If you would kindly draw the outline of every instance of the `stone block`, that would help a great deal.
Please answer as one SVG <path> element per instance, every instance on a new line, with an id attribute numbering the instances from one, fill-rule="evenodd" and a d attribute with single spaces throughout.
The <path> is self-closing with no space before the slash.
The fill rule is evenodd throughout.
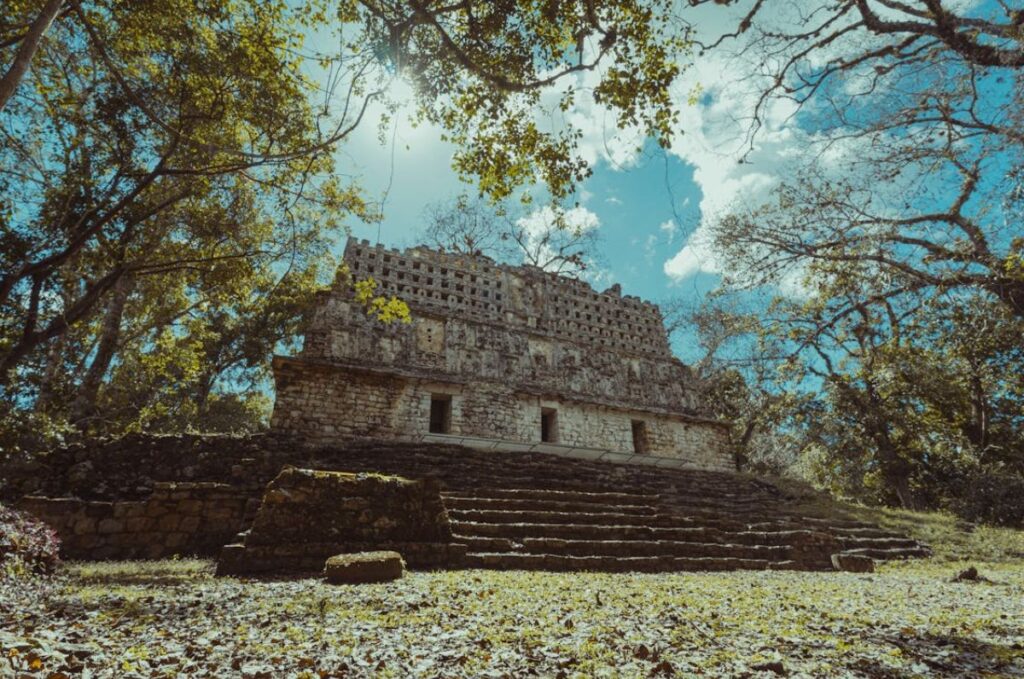
<path id="1" fill-rule="evenodd" d="M 341 554 L 330 557 L 325 563 L 324 574 L 328 582 L 334 584 L 352 584 L 386 582 L 401 578 L 404 572 L 404 563 L 399 553 L 392 551 L 378 551 L 349 554 Z"/>
<path id="2" fill-rule="evenodd" d="M 862 573 L 870 573 L 874 572 L 874 562 L 870 557 L 856 554 L 836 553 L 831 555 L 831 561 L 835 570 Z"/>
<path id="3" fill-rule="evenodd" d="M 136 518 L 145 516 L 146 508 L 147 503 L 141 502 L 134 502 L 130 503 L 124 503 L 125 508 L 122 515 L 126 518 Z"/>
<path id="4" fill-rule="evenodd" d="M 149 501 L 146 506 L 145 515 L 148 517 L 154 518 L 162 516 L 168 513 L 170 510 L 165 503 L 157 501 Z"/>
<path id="5" fill-rule="evenodd" d="M 179 532 L 172 532 L 167 535 L 163 543 L 171 550 L 176 550 L 184 547 L 188 540 L 189 536 L 187 533 Z"/>
<path id="6" fill-rule="evenodd" d="M 161 531 L 165 531 L 169 532 L 178 530 L 181 519 L 182 518 L 175 514 L 167 514 L 159 519 L 157 523 L 157 529 Z"/>
<path id="7" fill-rule="evenodd" d="M 94 533 L 97 529 L 97 523 L 96 519 L 89 517 L 81 517 L 74 522 L 73 529 L 73 533 L 76 535 L 80 535 Z"/>
<path id="8" fill-rule="evenodd" d="M 123 519 L 107 518 L 99 521 L 97 528 L 97 532 L 101 534 L 109 534 L 123 532 L 125 529 L 125 523 Z"/>
<path id="9" fill-rule="evenodd" d="M 180 514 L 185 515 L 195 515 L 200 513 L 203 503 L 199 500 L 190 498 L 181 500 L 178 503 L 176 511 Z"/>
<path id="10" fill-rule="evenodd" d="M 110 517 L 113 512 L 113 503 L 107 502 L 88 502 L 90 503 L 85 503 L 84 508 L 86 514 L 91 517 L 100 518 Z"/>

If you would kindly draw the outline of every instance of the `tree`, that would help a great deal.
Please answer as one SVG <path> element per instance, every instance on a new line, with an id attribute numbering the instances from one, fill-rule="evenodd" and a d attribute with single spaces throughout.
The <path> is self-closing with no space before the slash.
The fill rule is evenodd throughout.
<path id="1" fill-rule="evenodd" d="M 567 112 L 580 97 L 591 97 L 614 114 L 619 127 L 635 127 L 668 146 L 678 114 L 669 89 L 684 67 L 691 48 L 689 27 L 680 16 L 677 0 L 574 0 L 554 2 L 470 0 L 456 3 L 439 3 L 420 0 L 348 0 L 343 3 L 343 18 L 365 25 L 370 44 L 413 82 L 422 118 L 441 125 L 458 148 L 453 164 L 463 177 L 477 182 L 482 192 L 497 200 L 510 196 L 519 187 L 539 179 L 557 200 L 567 198 L 576 183 L 586 177 L 590 168 L 574 153 L 581 133 L 572 127 L 552 129 L 540 123 L 541 95 L 556 84 L 561 89 L 553 112 Z M 575 77 L 592 74 L 594 86 Z"/>
<path id="2" fill-rule="evenodd" d="M 724 288 L 719 288 L 697 304 L 690 298 L 669 299 L 660 304 L 668 337 L 683 335 L 702 352 L 691 364 L 701 402 L 709 415 L 730 423 L 730 444 L 740 467 L 761 473 L 798 475 L 799 443 L 779 426 L 803 397 L 799 392 L 782 389 L 776 376 L 788 355 L 785 338 L 769 332 L 766 324 L 764 299 L 739 296 Z"/>
<path id="3" fill-rule="evenodd" d="M 795 129 L 809 145 L 802 164 L 792 169 L 765 204 L 735 209 L 712 224 L 711 239 L 731 290 L 768 290 L 777 299 L 760 317 L 761 333 L 785 349 L 761 389 L 794 397 L 774 420 L 775 432 L 795 443 L 806 471 L 834 489 L 865 499 L 909 506 L 953 506 L 972 495 L 968 478 L 998 468 L 1006 488 L 1020 486 L 1019 413 L 1020 322 L 1024 317 L 1024 241 L 1020 237 L 1022 154 L 1022 14 L 1004 4 L 956 5 L 938 0 L 849 0 L 796 7 L 771 0 L 754 0 L 734 30 L 706 48 L 722 49 L 732 37 L 743 41 L 741 53 L 752 60 L 759 93 L 751 113 L 750 144 L 755 146 L 770 105 L 789 103 Z M 997 419 L 1000 444 L 990 438 Z"/>
<path id="4" fill-rule="evenodd" d="M 760 57 L 767 79 L 753 115 L 752 135 L 758 132 L 766 106 L 778 97 L 794 101 L 815 129 L 821 153 L 780 186 L 772 203 L 725 217 L 716 227 L 714 240 L 734 282 L 749 284 L 773 283 L 810 262 L 871 262 L 878 266 L 881 286 L 863 301 L 873 304 L 898 296 L 965 288 L 984 291 L 1024 318 L 1024 240 L 1019 238 L 1023 141 L 1021 72 L 1024 62 L 1019 12 L 1001 4 L 975 11 L 955 9 L 940 0 L 897 3 L 874 0 L 822 3 L 812 12 L 771 16 L 772 0 L 756 2 L 737 29 L 748 35 L 746 53 Z M 854 312 L 845 306 L 835 308 L 833 317 Z"/>
<path id="5" fill-rule="evenodd" d="M 427 209 L 427 223 L 423 233 L 424 241 L 432 247 L 452 252 L 488 256 L 498 261 L 529 265 L 564 276 L 576 278 L 582 275 L 600 259 L 597 217 L 580 207 L 565 209 L 557 206 L 544 206 L 527 214 L 508 206 L 493 206 L 483 201 L 461 196 L 451 201 L 434 204 Z"/>
<path id="6" fill-rule="evenodd" d="M 511 222 L 505 210 L 492 207 L 485 201 L 462 195 L 454 199 L 431 204 L 426 208 L 424 216 L 425 224 L 422 234 L 423 241 L 430 247 L 448 252 L 472 255 L 484 255 L 500 261 L 506 261 L 514 255 L 509 246 L 507 235 Z"/>
<path id="7" fill-rule="evenodd" d="M 5 384 L 35 351 L 92 317 L 126 280 L 200 269 L 215 277 L 228 275 L 240 260 L 263 266 L 322 257 L 330 243 L 328 234 L 342 215 L 365 212 L 357 194 L 334 179 L 317 177 L 331 167 L 330 157 L 321 151 L 296 160 L 293 150 L 317 143 L 317 134 L 299 64 L 288 51 L 302 36 L 286 10 L 253 3 L 236 12 L 230 3 L 206 3 L 187 6 L 158 1 L 141 7 L 71 4 L 71 12 L 55 23 L 35 54 L 29 80 L 24 80 L 6 109 L 0 180 L 6 200 L 0 224 L 0 304 L 4 310 L 0 334 L 0 378 Z"/>

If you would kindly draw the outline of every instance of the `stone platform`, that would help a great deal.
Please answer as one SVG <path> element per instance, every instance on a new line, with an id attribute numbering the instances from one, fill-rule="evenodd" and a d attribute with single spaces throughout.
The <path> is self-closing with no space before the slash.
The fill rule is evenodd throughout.
<path id="1" fill-rule="evenodd" d="M 415 568 L 461 565 L 490 568 L 570 569 L 647 571 L 788 568 L 832 570 L 832 554 L 847 553 L 883 560 L 929 556 L 927 545 L 847 515 L 821 498 L 790 494 L 768 482 L 746 475 L 522 451 L 478 450 L 452 444 L 368 441 L 311 449 L 283 437 L 188 438 L 124 439 L 102 448 L 56 451 L 28 477 L 0 470 L 8 495 L 18 502 L 17 488 L 41 479 L 21 505 L 56 526 L 73 558 L 154 558 L 176 553 L 215 556 L 226 543 L 244 544 L 254 558 L 271 570 L 294 567 L 304 571 L 319 571 L 327 557 L 345 551 L 395 549 Z M 303 534 L 308 552 L 273 542 L 230 538 L 254 525 L 255 511 L 267 485 L 288 464 L 311 469 L 387 475 L 424 480 L 435 489 L 450 521 L 450 533 L 426 542 L 395 536 L 352 534 L 337 540 L 317 527 L 315 516 L 296 514 L 293 522 L 280 528 Z M 82 484 L 74 472 L 87 462 L 103 484 Z M 229 562 L 240 547 L 225 549 L 225 572 L 232 570 Z"/>

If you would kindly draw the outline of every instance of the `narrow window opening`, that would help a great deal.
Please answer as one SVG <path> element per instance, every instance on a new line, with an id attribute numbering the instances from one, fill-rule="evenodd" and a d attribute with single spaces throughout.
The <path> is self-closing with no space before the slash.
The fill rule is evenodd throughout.
<path id="1" fill-rule="evenodd" d="M 557 410 L 549 408 L 542 408 L 541 415 L 541 441 L 553 443 L 558 441 Z"/>
<path id="2" fill-rule="evenodd" d="M 451 423 L 451 395 L 433 394 L 431 396 L 429 429 L 430 433 L 434 433 L 445 434 L 450 433 Z"/>
<path id="3" fill-rule="evenodd" d="M 633 446 L 635 454 L 645 454 L 649 452 L 649 445 L 647 427 L 646 422 L 639 420 L 632 420 L 632 430 Z"/>

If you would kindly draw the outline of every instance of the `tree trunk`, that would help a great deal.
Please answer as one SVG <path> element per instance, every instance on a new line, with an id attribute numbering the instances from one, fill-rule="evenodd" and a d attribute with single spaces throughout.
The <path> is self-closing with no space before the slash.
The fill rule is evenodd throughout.
<path id="1" fill-rule="evenodd" d="M 4 109 L 7 102 L 13 95 L 28 69 L 45 33 L 63 6 L 63 0 L 49 0 L 40 13 L 30 26 L 16 54 L 13 62 L 0 81 L 0 112 Z"/>
<path id="2" fill-rule="evenodd" d="M 889 479 L 889 483 L 895 492 L 901 508 L 908 510 L 917 510 L 917 502 L 910 488 L 907 474 L 896 474 L 894 477 Z"/>
<path id="3" fill-rule="evenodd" d="M 66 336 L 62 335 L 51 346 L 47 354 L 45 366 L 35 405 L 36 412 L 46 412 L 50 410 L 50 405 L 57 400 L 57 391 L 55 387 L 59 374 L 64 372 L 63 359 Z"/>
<path id="4" fill-rule="evenodd" d="M 99 341 L 96 353 L 79 388 L 77 396 L 71 408 L 71 418 L 80 428 L 84 428 L 88 420 L 95 412 L 98 392 L 118 347 L 125 304 L 134 286 L 134 278 L 130 275 L 124 275 L 114 287 L 101 327 Z"/>
<path id="5" fill-rule="evenodd" d="M 88 286 L 87 290 L 63 310 L 62 314 L 56 315 L 43 330 L 35 330 L 38 312 L 37 300 L 33 301 L 20 339 L 12 346 L 0 355 L 0 389 L 6 389 L 15 375 L 17 367 L 39 346 L 65 333 L 69 327 L 85 318 L 125 273 L 125 269 L 119 266 L 98 280 Z"/>

